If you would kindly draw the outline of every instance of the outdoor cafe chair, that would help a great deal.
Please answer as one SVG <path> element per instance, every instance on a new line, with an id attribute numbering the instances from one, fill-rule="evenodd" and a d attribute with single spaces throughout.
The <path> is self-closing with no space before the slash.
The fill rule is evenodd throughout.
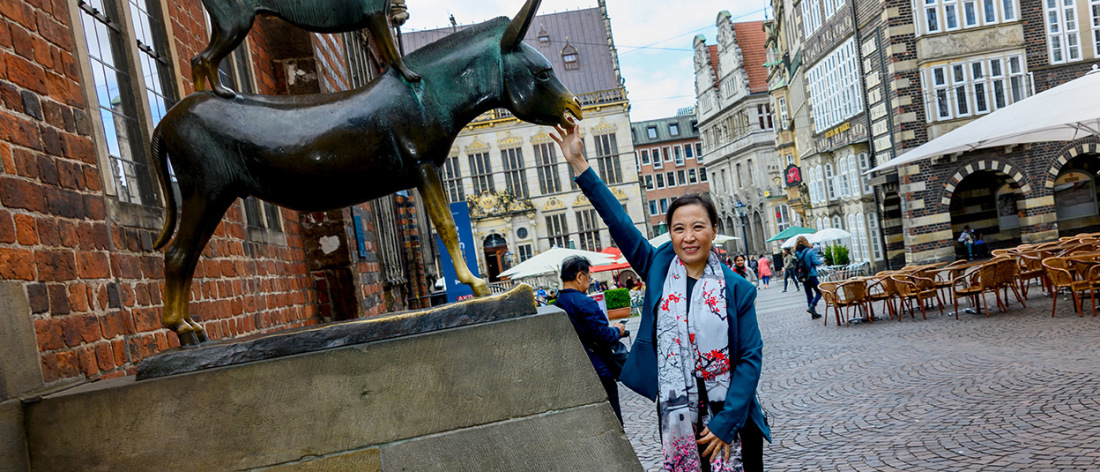
<path id="1" fill-rule="evenodd" d="M 1056 315 L 1057 293 L 1062 289 L 1067 289 L 1072 296 L 1077 313 L 1081 316 L 1083 316 L 1078 292 L 1089 291 L 1092 297 L 1093 307 L 1093 311 L 1096 312 L 1095 299 L 1095 290 L 1089 290 L 1095 283 L 1090 280 L 1075 280 L 1068 263 L 1065 259 L 1057 257 L 1053 257 L 1042 260 L 1042 263 L 1046 270 L 1053 289 L 1052 317 Z"/>
<path id="2" fill-rule="evenodd" d="M 1045 290 L 1050 294 L 1049 281 L 1046 271 L 1041 262 L 1041 253 L 1037 252 L 1030 252 L 1017 255 L 1018 275 L 1021 285 L 1021 291 L 1026 300 L 1028 297 L 1028 291 L 1032 280 L 1038 280 Z"/>
<path id="3" fill-rule="evenodd" d="M 930 279 L 925 278 L 913 275 L 892 275 L 890 277 L 898 292 L 899 299 L 908 309 L 912 317 L 916 318 L 912 308 L 912 302 L 915 301 L 920 306 L 923 318 L 927 320 L 925 305 L 925 299 L 938 298 L 938 292 L 935 283 Z M 941 299 L 939 307 L 942 315 L 943 311 L 943 304 Z M 899 312 L 899 322 L 901 317 Z"/>
<path id="4" fill-rule="evenodd" d="M 869 322 L 873 321 L 873 310 L 868 313 L 869 296 L 868 298 L 867 280 L 863 278 L 855 278 L 838 284 L 837 288 L 836 309 L 845 308 L 845 324 L 848 325 L 851 318 L 851 310 L 858 307 L 868 319 Z"/>
<path id="5" fill-rule="evenodd" d="M 997 263 L 986 263 L 972 269 L 967 273 L 955 278 L 952 288 L 956 320 L 959 319 L 958 298 L 968 297 L 971 305 L 980 310 L 984 307 L 986 317 L 989 316 L 988 304 L 985 297 L 985 292 L 993 292 L 997 298 L 998 306 L 1001 306 L 1000 298 L 997 290 L 996 279 Z"/>
<path id="6" fill-rule="evenodd" d="M 827 325 L 829 308 L 832 307 L 835 314 L 838 326 L 840 323 L 840 314 L 837 305 L 837 287 L 838 283 L 834 282 L 823 282 L 818 284 L 818 289 L 822 295 L 822 299 L 825 303 L 824 320 L 824 325 Z"/>
<path id="7" fill-rule="evenodd" d="M 964 266 L 970 262 L 965 259 L 960 259 L 945 266 L 934 272 L 933 280 L 935 281 L 938 290 L 950 292 L 954 279 L 961 271 L 960 266 Z"/>
<path id="8" fill-rule="evenodd" d="M 1008 291 L 1011 290 L 1021 305 L 1026 308 L 1026 305 L 1021 297 L 1021 293 L 1019 289 L 1018 268 L 1016 261 L 1008 257 L 993 259 L 996 264 L 996 286 L 1004 293 L 1004 304 L 1007 310 L 1008 298 Z"/>
<path id="9" fill-rule="evenodd" d="M 877 301 L 882 301 L 886 307 L 892 319 L 896 313 L 893 304 L 893 299 L 897 297 L 897 291 L 889 277 L 893 273 L 884 271 L 877 274 L 867 281 L 867 285 L 869 304 L 871 308 L 872 316 L 874 315 L 873 303 Z"/>

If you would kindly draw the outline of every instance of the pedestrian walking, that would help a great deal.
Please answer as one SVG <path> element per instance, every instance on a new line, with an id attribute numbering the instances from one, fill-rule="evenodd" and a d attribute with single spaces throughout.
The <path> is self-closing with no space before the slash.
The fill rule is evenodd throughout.
<path id="1" fill-rule="evenodd" d="M 563 261 L 560 273 L 563 287 L 554 304 L 567 313 L 597 375 L 607 394 L 609 402 L 621 424 L 622 418 L 617 384 L 606 357 L 625 332 L 625 325 L 618 323 L 611 326 L 597 303 L 585 294 L 591 284 L 590 262 L 582 256 L 572 256 Z"/>
<path id="2" fill-rule="evenodd" d="M 788 281 L 793 281 L 796 292 L 799 290 L 799 282 L 796 276 L 795 264 L 797 259 L 790 249 L 783 249 L 783 262 L 784 284 L 783 292 L 787 292 L 788 288 Z"/>
<path id="3" fill-rule="evenodd" d="M 647 282 L 638 334 L 620 378 L 623 384 L 647 398 L 657 401 L 665 471 L 694 471 L 763 470 L 763 440 L 770 440 L 770 432 L 755 392 L 761 373 L 762 343 L 755 310 L 756 289 L 721 263 L 713 245 L 717 232 L 717 211 L 709 199 L 698 195 L 685 195 L 673 200 L 666 214 L 671 241 L 656 248 L 649 244 L 618 201 L 587 163 L 576 127 L 567 131 L 558 126 L 552 138 L 558 143 L 568 164 L 577 176 L 575 180 L 608 227 L 613 238 L 635 271 Z"/>
<path id="4" fill-rule="evenodd" d="M 764 289 L 769 288 L 769 282 L 772 275 L 771 262 L 767 255 L 761 255 L 758 261 L 758 271 L 760 282 Z"/>
<path id="5" fill-rule="evenodd" d="M 798 236 L 795 246 L 797 270 L 804 273 L 806 278 L 803 282 L 803 287 L 806 297 L 808 305 L 808 311 L 811 315 L 812 319 L 817 319 L 823 316 L 816 311 L 816 305 L 823 296 L 818 288 L 818 277 L 817 266 L 824 264 L 822 260 L 815 249 L 810 244 L 805 236 Z"/>

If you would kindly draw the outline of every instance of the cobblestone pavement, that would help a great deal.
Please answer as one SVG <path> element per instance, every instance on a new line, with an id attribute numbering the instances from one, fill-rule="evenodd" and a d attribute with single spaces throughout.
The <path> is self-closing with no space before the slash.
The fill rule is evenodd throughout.
<path id="1" fill-rule="evenodd" d="M 1070 302 L 1059 301 L 1058 317 L 1050 318 L 1051 299 L 1033 287 L 1025 309 L 1013 300 L 1007 313 L 991 312 L 992 317 L 964 313 L 956 322 L 949 303 L 944 315 L 933 307 L 926 320 L 906 314 L 900 322 L 889 318 L 839 328 L 831 318 L 827 327 L 804 312 L 806 300 L 801 292 L 782 293 L 774 287 L 761 293 L 756 306 L 765 345 L 764 368 L 758 394 L 771 415 L 773 443 L 764 446 L 765 466 L 770 471 L 807 470 L 870 471 L 1100 471 L 1100 317 L 1077 317 Z M 659 470 L 661 459 L 654 404 L 621 386 L 626 432 L 647 472 Z M 636 333 L 637 317 L 628 326 Z"/>

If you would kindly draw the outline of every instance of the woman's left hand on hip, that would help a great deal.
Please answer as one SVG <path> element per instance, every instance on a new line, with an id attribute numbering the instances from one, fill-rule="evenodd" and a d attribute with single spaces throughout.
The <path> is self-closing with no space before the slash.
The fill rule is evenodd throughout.
<path id="1" fill-rule="evenodd" d="M 723 441 L 712 433 L 706 426 L 700 434 L 700 439 L 697 440 L 697 444 L 706 446 L 703 452 L 703 456 L 709 457 L 708 461 L 713 462 L 718 458 L 720 453 L 724 452 L 725 461 L 729 461 L 730 448 L 729 444 Z"/>

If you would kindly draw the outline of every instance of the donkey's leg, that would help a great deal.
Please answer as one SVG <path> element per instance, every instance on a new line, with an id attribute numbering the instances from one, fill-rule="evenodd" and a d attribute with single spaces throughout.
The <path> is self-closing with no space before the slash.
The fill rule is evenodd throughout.
<path id="1" fill-rule="evenodd" d="M 195 267 L 202 252 L 229 205 L 234 199 L 225 198 L 205 200 L 212 197 L 201 192 L 195 192 L 190 196 L 184 199 L 179 231 L 166 252 L 165 259 L 165 304 L 162 325 L 176 332 L 182 345 L 196 344 L 207 340 L 203 327 L 191 319 L 189 310 L 190 292 Z"/>
<path id="2" fill-rule="evenodd" d="M 227 98 L 235 97 L 234 91 L 221 84 L 218 71 L 221 61 L 243 42 L 251 28 L 254 18 L 216 19 L 212 17 L 211 38 L 210 42 L 205 49 L 192 59 L 192 77 L 194 81 L 196 91 L 205 89 L 205 79 L 209 79 L 211 89 L 215 94 Z"/>
<path id="3" fill-rule="evenodd" d="M 407 81 L 415 82 L 420 80 L 420 75 L 410 69 L 406 66 L 400 53 L 397 48 L 394 36 L 387 19 L 389 10 L 387 7 L 384 12 L 374 14 L 369 17 L 369 29 L 373 39 L 379 41 L 380 46 L 379 50 L 382 56 L 383 61 L 388 65 L 397 69 Z"/>
<path id="4" fill-rule="evenodd" d="M 429 214 L 431 221 L 452 258 L 457 278 L 461 282 L 470 286 L 475 296 L 488 296 L 489 292 L 487 284 L 484 280 L 474 277 L 467 267 L 460 249 L 458 235 L 436 167 L 431 164 L 419 164 L 418 169 L 419 184 L 418 189 L 421 195 L 425 200 L 425 206 Z"/>

